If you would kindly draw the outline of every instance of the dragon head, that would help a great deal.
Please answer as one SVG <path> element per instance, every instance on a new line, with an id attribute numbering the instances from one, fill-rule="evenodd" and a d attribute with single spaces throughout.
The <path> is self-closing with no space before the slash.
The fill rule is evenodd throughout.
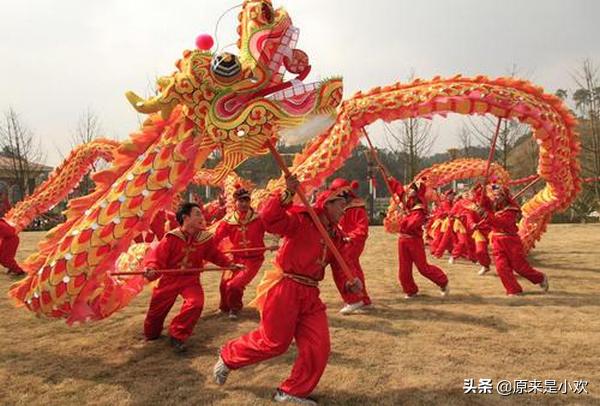
<path id="1" fill-rule="evenodd" d="M 183 58 L 176 62 L 177 71 L 170 76 L 158 78 L 158 96 L 145 100 L 129 91 L 126 96 L 136 109 L 143 113 L 161 112 L 163 118 L 169 117 L 175 106 L 182 105 L 186 116 L 194 122 L 201 135 L 207 135 L 207 140 L 222 150 L 223 160 L 216 169 L 214 182 L 219 181 L 248 157 L 266 152 L 265 142 L 279 134 L 279 130 L 297 126 L 314 116 L 333 115 L 342 98 L 342 82 L 339 78 L 311 83 L 303 83 L 310 70 L 309 57 L 296 47 L 299 31 L 293 24 L 287 12 L 281 8 L 274 10 L 269 0 L 246 0 L 238 17 L 240 23 L 238 27 L 239 38 L 237 43 L 239 56 L 231 53 L 214 54 L 204 50 L 184 51 Z M 296 77 L 288 80 L 284 78 L 286 72 Z"/>

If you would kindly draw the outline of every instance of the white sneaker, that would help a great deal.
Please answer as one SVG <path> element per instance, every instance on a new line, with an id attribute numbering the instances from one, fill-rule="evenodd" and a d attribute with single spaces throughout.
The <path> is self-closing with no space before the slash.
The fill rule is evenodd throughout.
<path id="1" fill-rule="evenodd" d="M 417 297 L 418 293 L 414 293 L 416 294 L 405 294 L 404 298 L 407 300 L 409 300 L 413 299 Z"/>
<path id="2" fill-rule="evenodd" d="M 230 310 L 228 314 L 228 319 L 231 320 L 237 320 L 238 318 L 238 312 L 233 310 Z"/>
<path id="3" fill-rule="evenodd" d="M 347 304 L 339 311 L 340 314 L 345 315 L 349 315 L 355 313 L 360 309 L 364 307 L 364 302 L 360 301 L 355 303 Z"/>
<path id="4" fill-rule="evenodd" d="M 522 293 L 516 293 L 512 294 L 507 294 L 507 297 L 513 298 L 515 297 L 519 297 L 523 295 Z"/>
<path id="5" fill-rule="evenodd" d="M 440 289 L 441 296 L 443 297 L 447 297 L 449 294 L 449 281 L 444 287 Z"/>
<path id="6" fill-rule="evenodd" d="M 549 284 L 547 275 L 545 273 L 544 276 L 543 280 L 540 284 L 540 286 L 543 291 L 544 292 L 548 292 L 549 288 Z"/>
<path id="7" fill-rule="evenodd" d="M 454 257 L 450 256 L 448 260 L 448 264 L 453 265 L 455 261 Z"/>
<path id="8" fill-rule="evenodd" d="M 279 389 L 277 389 L 273 399 L 276 402 L 286 402 L 307 405 L 318 405 L 318 403 L 312 399 L 299 397 L 289 394 Z"/>
<path id="9" fill-rule="evenodd" d="M 219 385 L 223 385 L 226 381 L 230 372 L 230 370 L 224 362 L 221 356 L 219 356 L 218 360 L 213 368 L 213 374 L 214 382 Z"/>
<path id="10" fill-rule="evenodd" d="M 478 273 L 479 276 L 483 276 L 490 271 L 489 265 L 488 267 L 482 266 Z"/>

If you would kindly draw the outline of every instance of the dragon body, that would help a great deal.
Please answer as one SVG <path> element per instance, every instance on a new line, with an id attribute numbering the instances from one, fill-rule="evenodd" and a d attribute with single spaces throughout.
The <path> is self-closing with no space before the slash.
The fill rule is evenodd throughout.
<path id="1" fill-rule="evenodd" d="M 239 19 L 239 57 L 231 54 L 214 55 L 203 50 L 185 51 L 174 74 L 158 79 L 158 96 L 145 100 L 129 92 L 127 98 L 139 112 L 150 114 L 143 127 L 115 150 L 111 168 L 93 175 L 97 187 L 91 194 L 69 202 L 66 222 L 48 233 L 38 252 L 23 263 L 29 276 L 11 288 L 10 295 L 36 314 L 65 319 L 69 322 L 102 319 L 126 305 L 141 289 L 139 279 L 123 280 L 109 275 L 120 255 L 127 251 L 133 237 L 146 228 L 157 211 L 170 205 L 175 195 L 185 189 L 203 167 L 208 155 L 217 150 L 222 157 L 220 164 L 208 172 L 213 184 L 219 183 L 245 159 L 267 152 L 266 142 L 275 142 L 282 130 L 302 124 L 313 117 L 334 116 L 333 124 L 316 136 L 294 160 L 293 171 L 307 187 L 316 187 L 342 165 L 360 141 L 363 128 L 377 120 L 390 121 L 454 113 L 466 115 L 486 114 L 528 123 L 540 147 L 539 174 L 546 183 L 545 188 L 523 206 L 525 216 L 520 225 L 520 233 L 528 244 L 540 235 L 552 212 L 568 207 L 580 189 L 579 142 L 574 130 L 575 120 L 558 98 L 527 82 L 508 78 L 467 77 L 436 78 L 375 88 L 342 101 L 342 84 L 339 78 L 307 84 L 303 82 L 310 69 L 307 55 L 295 47 L 298 33 L 284 9 L 274 10 L 268 0 L 248 0 L 243 3 Z M 283 179 L 272 180 L 263 192 L 255 192 L 256 196 L 283 187 Z M 284 81 L 284 72 L 296 75 L 296 80 Z"/>

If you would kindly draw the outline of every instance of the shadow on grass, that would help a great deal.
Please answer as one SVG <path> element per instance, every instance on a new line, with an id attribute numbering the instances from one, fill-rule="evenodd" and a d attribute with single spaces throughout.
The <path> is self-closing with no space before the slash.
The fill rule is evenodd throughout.
<path id="1" fill-rule="evenodd" d="M 534 252 L 529 254 L 528 260 L 533 267 L 550 270 L 570 271 L 579 272 L 587 272 L 597 274 L 595 275 L 600 275 L 600 266 L 594 267 L 583 267 L 576 262 L 553 262 L 547 258 L 553 254 L 549 252 Z M 586 252 L 589 256 L 592 253 Z M 548 275 L 552 276 L 552 272 Z"/>
<path id="2" fill-rule="evenodd" d="M 490 316 L 480 317 L 465 313 L 437 309 L 408 307 L 401 309 L 397 308 L 398 302 L 386 300 L 380 300 L 369 314 L 374 318 L 399 321 L 404 320 L 427 321 L 435 321 L 464 324 L 491 329 L 500 332 L 505 332 L 509 330 L 511 326 L 497 316 Z M 447 300 L 439 301 L 447 304 Z M 423 303 L 425 305 L 429 307 L 430 303 Z"/>
<path id="3" fill-rule="evenodd" d="M 462 388 L 430 390 L 423 388 L 406 388 L 380 391 L 373 395 L 361 395 L 351 392 L 336 390 L 329 391 L 321 390 L 318 387 L 311 397 L 321 405 L 359 406 L 368 405 L 386 406 L 407 405 L 509 405 L 517 403 L 524 405 L 559 404 L 598 405 L 598 398 L 592 398 L 586 395 L 572 395 L 561 398 L 540 394 L 502 397 L 497 394 L 464 394 Z M 275 387 L 261 386 L 250 386 L 246 387 L 238 387 L 238 390 L 251 393 L 264 402 L 258 402 L 255 404 L 272 404 L 271 399 L 275 392 Z"/>
<path id="4" fill-rule="evenodd" d="M 133 349 L 123 363 L 109 363 L 101 357 L 86 356 L 75 351 L 71 354 L 37 351 L 33 353 L 23 353 L 16 351 L 4 353 L 3 358 L 13 374 L 17 375 L 38 377 L 45 384 L 61 387 L 73 380 L 89 382 L 83 387 L 100 385 L 119 386 L 131 395 L 131 404 L 137 405 L 166 403 L 173 404 L 205 404 L 227 397 L 226 393 L 215 387 L 205 386 L 208 377 L 191 367 L 191 359 L 177 356 L 168 347 L 168 340 L 163 338 Z"/>

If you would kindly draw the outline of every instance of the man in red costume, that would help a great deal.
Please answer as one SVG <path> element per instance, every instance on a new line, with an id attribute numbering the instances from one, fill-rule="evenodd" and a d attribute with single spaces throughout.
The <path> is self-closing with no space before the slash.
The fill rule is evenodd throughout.
<path id="1" fill-rule="evenodd" d="M 482 184 L 477 184 L 474 188 L 473 197 L 471 201 L 465 205 L 465 213 L 466 227 L 471 236 L 474 247 L 474 255 L 481 267 L 478 274 L 482 276 L 489 272 L 491 261 L 488 250 L 490 228 L 488 219 L 480 213 L 484 213 L 491 208 L 491 202 L 484 192 Z"/>
<path id="2" fill-rule="evenodd" d="M 460 198 L 456 200 L 450 212 L 450 216 L 452 223 L 452 230 L 454 234 L 453 247 L 448 261 L 450 265 L 453 264 L 455 260 L 462 257 L 475 262 L 474 245 L 467 227 L 467 223 L 466 216 L 467 210 L 466 206 L 470 205 L 473 197 L 471 191 L 466 191 Z"/>
<path id="3" fill-rule="evenodd" d="M 365 202 L 357 196 L 354 191 L 358 188 L 358 182 L 355 181 L 351 182 L 342 178 L 336 178 L 328 188 L 338 195 L 343 195 L 346 199 L 346 205 L 343 217 L 339 220 L 339 225 L 344 233 L 345 237 L 349 243 L 345 251 L 345 258 L 348 262 L 349 266 L 356 272 L 356 276 L 360 279 L 363 287 L 362 291 L 355 293 L 349 292 L 346 287 L 348 283 L 348 279 L 340 269 L 337 263 L 332 264 L 333 277 L 337 287 L 346 305 L 340 310 L 340 314 L 347 315 L 358 312 L 362 307 L 370 305 L 371 301 L 366 290 L 364 274 L 359 260 L 365 246 L 368 237 L 369 225 L 368 215 L 365 206 Z"/>
<path id="4" fill-rule="evenodd" d="M 1 217 L 0 220 L 0 264 L 7 269 L 7 273 L 11 275 L 23 275 L 25 273 L 16 261 L 15 257 L 19 244 L 19 238 L 14 227 Z"/>
<path id="5" fill-rule="evenodd" d="M 154 289 L 144 324 L 144 333 L 147 340 L 153 340 L 159 338 L 163 327 L 164 320 L 179 295 L 183 297 L 184 301 L 180 313 L 171 321 L 169 332 L 171 345 L 178 352 L 186 351 L 185 341 L 190 337 L 202 311 L 204 300 L 204 296 L 198 272 L 171 274 L 160 274 L 160 269 L 177 269 L 198 268 L 203 266 L 205 259 L 219 266 L 227 267 L 232 265 L 232 261 L 218 250 L 211 234 L 205 231 L 205 221 L 200 206 L 195 203 L 185 203 L 179 209 L 176 216 L 180 227 L 166 234 L 154 250 L 150 252 L 146 260 L 146 279 L 153 280 L 160 278 L 158 286 Z"/>
<path id="6" fill-rule="evenodd" d="M 430 244 L 430 252 L 435 255 L 449 226 L 449 214 L 452 208 L 455 195 L 454 189 L 450 189 L 443 194 L 433 214 L 432 226 L 430 232 L 431 241 Z"/>
<path id="7" fill-rule="evenodd" d="M 6 268 L 9 275 L 23 275 L 25 273 L 18 264 L 15 258 L 19 243 L 19 238 L 14 227 L 2 218 L 10 211 L 11 206 L 6 192 L 0 190 L 0 265 Z"/>
<path id="8" fill-rule="evenodd" d="M 399 280 L 407 300 L 417 296 L 418 288 L 413 278 L 412 269 L 413 262 L 421 274 L 439 286 L 442 296 L 447 296 L 449 292 L 448 279 L 445 273 L 438 267 L 427 262 L 423 238 L 423 227 L 427 219 L 427 205 L 425 197 L 426 187 L 424 182 L 420 180 L 413 181 L 406 189 L 401 183 L 390 176 L 390 185 L 402 204 L 403 215 L 400 220 L 399 227 L 398 252 L 399 260 Z"/>
<path id="9" fill-rule="evenodd" d="M 293 196 L 299 185 L 297 178 L 293 176 L 286 180 L 287 190 L 282 194 L 275 194 L 265 204 L 260 215 L 267 231 L 283 236 L 283 243 L 274 262 L 282 271 L 275 283 L 267 292 L 259 328 L 224 345 L 219 358 L 213 369 L 213 376 L 217 384 L 224 384 L 230 371 L 260 362 L 283 354 L 294 339 L 299 352 L 290 376 L 278 388 L 274 397 L 274 401 L 317 404 L 308 397 L 318 383 L 325 369 L 330 351 L 330 340 L 325 306 L 319 297 L 318 283 L 324 278 L 325 266 L 335 260 L 305 208 L 290 207 Z M 336 225 L 344 213 L 345 199 L 330 190 L 326 190 L 320 193 L 315 204 L 315 211 L 337 247 L 343 246 L 343 238 Z M 360 280 L 356 279 L 347 288 L 356 291 L 362 290 Z"/>
<path id="10" fill-rule="evenodd" d="M 244 264 L 245 269 L 232 275 L 228 272 L 223 274 L 220 286 L 220 311 L 229 314 L 229 319 L 237 319 L 239 313 L 243 306 L 242 298 L 246 286 L 251 282 L 258 272 L 264 261 L 264 239 L 265 229 L 259 215 L 250 206 L 250 193 L 240 186 L 236 190 L 233 195 L 235 202 L 235 211 L 221 221 L 215 233 L 215 240 L 217 244 L 227 237 L 231 243 L 231 248 L 236 251 L 233 256 L 236 263 Z"/>
<path id="11" fill-rule="evenodd" d="M 545 293 L 549 288 L 547 275 L 531 267 L 527 261 L 522 243 L 518 233 L 517 221 L 521 214 L 521 209 L 511 196 L 508 188 L 492 185 L 493 201 L 493 210 L 488 212 L 488 219 L 491 227 L 492 249 L 497 272 L 506 290 L 508 296 L 516 296 L 522 294 L 522 288 L 513 274 L 513 270 L 520 275 L 534 284 L 538 284 Z"/>

